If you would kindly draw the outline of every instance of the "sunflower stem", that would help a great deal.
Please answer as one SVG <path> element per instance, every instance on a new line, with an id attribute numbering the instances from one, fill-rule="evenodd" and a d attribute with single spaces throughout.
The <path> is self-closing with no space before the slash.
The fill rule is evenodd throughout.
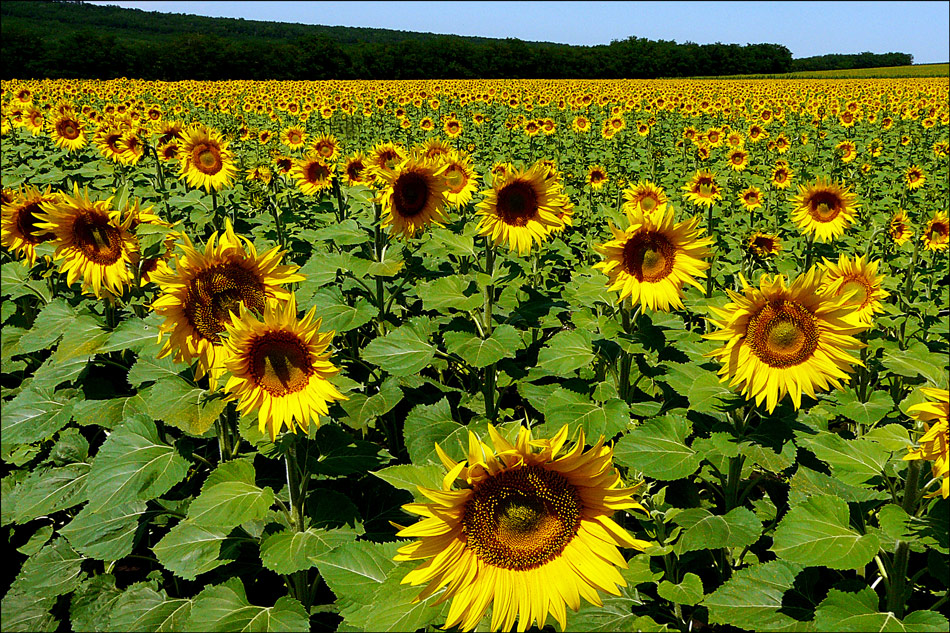
<path id="1" fill-rule="evenodd" d="M 485 374 L 483 384 L 483 392 L 485 403 L 486 417 L 493 423 L 497 420 L 496 385 L 496 370 L 495 363 L 492 363 L 485 368 Z M 480 329 L 484 339 L 490 337 L 492 332 L 492 313 L 494 296 L 494 285 L 490 281 L 486 284 L 483 311 L 483 323 Z M 485 274 L 491 279 L 494 273 L 495 251 L 491 238 L 486 236 L 486 255 Z"/>
<path id="2" fill-rule="evenodd" d="M 303 477 L 298 461 L 297 447 L 299 441 L 295 432 L 289 438 L 289 446 L 285 456 L 285 465 L 290 507 L 292 527 L 296 532 L 303 532 L 306 528 L 304 521 L 304 504 L 306 496 L 306 477 Z M 294 572 L 291 577 L 294 596 L 303 603 L 305 608 L 309 608 L 310 595 L 307 570 Z"/>
<path id="3" fill-rule="evenodd" d="M 806 248 L 803 271 L 802 272 L 803 274 L 808 272 L 811 267 L 813 254 L 814 234 L 809 234 L 806 241 Z"/>
<path id="4" fill-rule="evenodd" d="M 706 287 L 706 297 L 712 297 L 714 278 L 713 265 L 716 259 L 715 255 L 709 259 L 710 268 L 707 270 Z M 714 203 L 707 206 L 707 229 L 715 245 L 716 241 L 716 235 L 714 231 L 713 218 L 713 211 Z"/>
<path id="5" fill-rule="evenodd" d="M 910 551 L 908 541 L 898 540 L 891 568 L 890 582 L 887 588 L 887 610 L 894 613 L 896 617 L 903 618 L 906 600 L 907 582 L 907 571 Z M 919 478 L 921 467 L 920 460 L 911 460 L 909 464 L 902 505 L 903 510 L 909 515 L 914 516 L 916 512 L 919 496 Z"/>
<path id="6" fill-rule="evenodd" d="M 216 231 L 220 231 L 221 227 L 221 223 L 218 211 L 217 195 L 216 191 L 212 186 L 211 190 L 212 204 L 213 224 Z"/>
<path id="7" fill-rule="evenodd" d="M 386 313 L 385 290 L 382 276 L 376 276 L 376 300 L 379 313 L 378 322 L 378 328 L 380 335 L 385 335 L 386 331 Z M 378 203 L 374 203 L 375 216 L 374 229 L 374 254 L 377 262 L 381 262 L 383 257 L 383 247 L 384 237 L 380 223 L 381 219 L 381 208 Z"/>

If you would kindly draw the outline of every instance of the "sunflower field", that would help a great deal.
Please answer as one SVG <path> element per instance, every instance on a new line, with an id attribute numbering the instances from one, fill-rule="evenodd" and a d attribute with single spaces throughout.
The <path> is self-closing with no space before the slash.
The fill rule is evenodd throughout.
<path id="1" fill-rule="evenodd" d="M 950 579 L 948 413 L 950 189 L 948 78 L 787 80 L 284 82 L 11 81 L 2 83 L 2 528 L 7 550 L 0 627 L 5 631 L 529 631 L 946 631 Z"/>

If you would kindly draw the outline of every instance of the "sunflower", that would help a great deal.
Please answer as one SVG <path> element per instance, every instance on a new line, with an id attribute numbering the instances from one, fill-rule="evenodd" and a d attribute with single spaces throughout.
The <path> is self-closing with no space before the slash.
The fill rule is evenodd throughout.
<path id="1" fill-rule="evenodd" d="M 376 145 L 371 151 L 368 158 L 370 171 L 376 183 L 382 183 L 382 174 L 392 171 L 396 165 L 403 161 L 407 157 L 405 150 L 400 146 L 389 142 Z"/>
<path id="2" fill-rule="evenodd" d="M 835 146 L 836 155 L 845 163 L 852 162 L 857 155 L 855 143 L 848 140 L 846 140 L 839 143 Z"/>
<path id="3" fill-rule="evenodd" d="M 808 185 L 799 185 L 799 192 L 792 200 L 795 206 L 791 217 L 801 230 L 823 242 L 832 240 L 843 234 L 853 220 L 858 205 L 855 194 L 835 183 L 819 179 L 816 183 Z"/>
<path id="4" fill-rule="evenodd" d="M 434 120 L 430 117 L 424 117 L 420 122 L 420 128 L 426 131 L 430 131 L 434 129 Z"/>
<path id="5" fill-rule="evenodd" d="M 601 165 L 594 165 L 589 167 L 585 181 L 592 189 L 597 190 L 602 189 L 609 179 L 606 170 Z"/>
<path id="6" fill-rule="evenodd" d="M 910 417 L 923 422 L 925 432 L 918 442 L 919 446 L 902 459 L 907 460 L 918 459 L 932 461 L 932 477 L 940 480 L 940 489 L 925 496 L 931 498 L 940 495 L 945 499 L 950 497 L 950 438 L 948 434 L 948 415 L 950 415 L 950 392 L 945 389 L 923 387 L 919 389 L 929 400 L 908 408 Z"/>
<path id="7" fill-rule="evenodd" d="M 335 170 L 335 166 L 326 162 L 323 157 L 315 152 L 311 152 L 295 163 L 290 173 L 295 179 L 299 189 L 306 195 L 315 195 L 331 186 Z"/>
<path id="8" fill-rule="evenodd" d="M 694 277 L 705 277 L 710 264 L 704 260 L 711 255 L 709 248 L 713 240 L 701 237 L 704 229 L 698 226 L 701 219 L 697 216 L 675 224 L 672 206 L 649 214 L 633 213 L 630 227 L 624 231 L 610 225 L 614 239 L 594 248 L 606 259 L 593 265 L 609 277 L 609 290 L 619 292 L 621 302 L 629 295 L 633 306 L 639 302 L 652 311 L 668 311 L 672 308 L 682 309 L 683 284 L 688 283 L 704 291 Z"/>
<path id="9" fill-rule="evenodd" d="M 121 296 L 125 285 L 133 281 L 129 265 L 137 255 L 138 243 L 130 228 L 134 216 L 128 215 L 123 219 L 120 212 L 111 207 L 112 198 L 93 202 L 89 200 L 88 191 L 80 192 L 78 184 L 74 184 L 73 196 L 63 193 L 51 201 L 44 201 L 40 203 L 43 212 L 35 226 L 40 230 L 48 231 L 54 235 L 56 250 L 53 258 L 63 260 L 59 272 L 66 274 L 68 284 L 72 284 L 82 277 L 82 292 L 92 291 L 99 298 L 104 297 L 106 292 Z"/>
<path id="10" fill-rule="evenodd" d="M 273 173 L 269 166 L 265 164 L 260 164 L 249 170 L 245 180 L 249 182 L 255 181 L 260 182 L 265 185 L 269 185 L 273 177 Z"/>
<path id="11" fill-rule="evenodd" d="M 730 167 L 733 171 L 744 171 L 748 164 L 748 153 L 740 148 L 737 148 L 730 151 L 728 155 L 728 160 Z"/>
<path id="12" fill-rule="evenodd" d="M 86 143 L 86 138 L 83 125 L 72 113 L 65 113 L 60 115 L 49 123 L 49 131 L 55 145 L 70 152 L 81 149 Z"/>
<path id="13" fill-rule="evenodd" d="M 258 139 L 259 143 L 265 145 L 269 143 L 273 137 L 273 133 L 269 130 L 261 130 L 258 135 Z"/>
<path id="14" fill-rule="evenodd" d="M 453 116 L 449 116 L 443 123 L 443 129 L 447 136 L 451 138 L 456 138 L 462 134 L 463 127 L 459 120 Z"/>
<path id="15" fill-rule="evenodd" d="M 662 212 L 666 210 L 668 199 L 662 187 L 656 185 L 649 181 L 639 181 L 622 192 L 624 197 L 623 210 L 632 223 L 633 214 L 640 213 L 647 215 L 654 212 Z"/>
<path id="16" fill-rule="evenodd" d="M 122 136 L 122 131 L 110 125 L 99 127 L 94 137 L 94 142 L 102 155 L 109 160 L 116 162 L 121 162 L 120 157 L 123 149 L 119 146 L 119 142 Z"/>
<path id="17" fill-rule="evenodd" d="M 471 201 L 478 185 L 478 175 L 475 171 L 469 156 L 453 151 L 443 158 L 444 169 L 443 176 L 448 187 L 446 194 L 449 203 L 458 209 Z"/>
<path id="18" fill-rule="evenodd" d="M 814 398 L 816 389 L 841 388 L 840 380 L 846 378 L 853 365 L 861 362 L 846 352 L 864 346 L 852 335 L 867 329 L 870 325 L 861 321 L 847 297 L 830 297 L 818 291 L 823 279 L 817 267 L 798 277 L 786 288 L 784 275 L 776 275 L 771 281 L 766 273 L 761 276 L 759 290 L 744 283 L 743 296 L 726 289 L 732 301 L 721 309 L 710 307 L 715 317 L 710 321 L 719 329 L 703 336 L 726 343 L 723 347 L 708 354 L 723 363 L 719 372 L 722 382 L 730 378 L 730 387 L 741 386 L 741 393 L 758 405 L 765 399 L 770 414 L 786 394 L 790 394 L 795 408 L 800 408 L 802 393 Z"/>
<path id="19" fill-rule="evenodd" d="M 180 163 L 179 178 L 187 180 L 188 185 L 194 188 L 204 187 L 209 193 L 212 189 L 216 191 L 230 185 L 236 176 L 236 170 L 231 153 L 228 149 L 228 144 L 216 130 L 199 126 L 186 130 L 183 134 L 178 156 Z"/>
<path id="20" fill-rule="evenodd" d="M 783 249 L 780 237 L 776 235 L 765 233 L 758 231 L 750 236 L 747 241 L 746 247 L 749 253 L 759 258 L 772 257 L 776 255 Z"/>
<path id="21" fill-rule="evenodd" d="M 41 134 L 45 127 L 45 118 L 42 111 L 33 106 L 29 106 L 23 115 L 23 125 L 29 130 L 33 136 L 37 136 Z"/>
<path id="22" fill-rule="evenodd" d="M 347 157 L 344 161 L 342 175 L 345 183 L 349 186 L 353 186 L 361 184 L 366 184 L 369 179 L 367 171 L 367 161 L 365 156 L 361 151 Z"/>
<path id="23" fill-rule="evenodd" d="M 532 119 L 530 119 L 525 122 L 524 127 L 524 131 L 527 136 L 532 137 L 540 134 L 541 128 L 537 121 Z"/>
<path id="24" fill-rule="evenodd" d="M 418 523 L 401 529 L 397 536 L 418 538 L 398 549 L 396 561 L 425 561 L 403 578 L 403 584 L 426 585 L 416 600 L 425 599 L 447 586 L 438 602 L 452 598 L 444 629 L 459 625 L 464 631 L 474 629 L 491 603 L 492 612 L 491 630 L 512 630 L 517 619 L 517 630 L 523 632 L 534 624 L 543 627 L 549 614 L 565 629 L 567 606 L 577 612 L 581 598 L 600 607 L 602 603 L 598 590 L 615 595 L 626 583 L 615 567 L 627 566 L 617 547 L 644 550 L 650 543 L 633 538 L 610 517 L 616 510 L 644 509 L 632 498 L 641 486 L 625 487 L 613 466 L 613 449 L 605 446 L 602 437 L 585 453 L 583 430 L 571 450 L 561 453 L 569 437 L 566 425 L 551 439 L 532 439 L 530 431 L 522 427 L 513 446 L 489 425 L 494 450 L 470 432 L 467 461 L 456 463 L 437 445 L 437 453 L 448 471 L 441 490 L 419 489 L 432 503 L 411 503 L 402 507 L 408 512 L 423 517 Z"/>
<path id="25" fill-rule="evenodd" d="M 139 137 L 140 130 L 128 130 L 122 134 L 116 145 L 122 150 L 117 161 L 127 165 L 134 165 L 141 161 L 145 153 L 145 145 L 140 136 Z"/>
<path id="26" fill-rule="evenodd" d="M 753 186 L 751 186 L 740 192 L 738 198 L 743 207 L 750 212 L 757 208 L 762 206 L 762 194 L 761 190 Z"/>
<path id="27" fill-rule="evenodd" d="M 585 133 L 589 131 L 591 127 L 591 123 L 590 119 L 584 116 L 578 116 L 573 119 L 572 126 L 573 131 L 577 133 Z"/>
<path id="28" fill-rule="evenodd" d="M 335 332 L 319 332 L 322 319 L 313 320 L 315 307 L 298 321 L 295 297 L 291 295 L 290 299 L 281 304 L 275 301 L 267 302 L 261 321 L 241 302 L 239 319 L 224 323 L 229 337 L 225 341 L 226 356 L 225 367 L 230 374 L 224 389 L 238 398 L 237 409 L 245 414 L 258 409 L 259 429 L 274 441 L 284 426 L 294 433 L 298 427 L 307 433 L 311 418 L 319 425 L 319 415 L 328 416 L 328 405 L 334 401 L 346 399 L 328 380 L 340 371 L 329 361 L 328 348 Z"/>
<path id="29" fill-rule="evenodd" d="M 325 161 L 329 163 L 338 157 L 340 150 L 340 146 L 339 142 L 335 136 L 326 134 L 322 134 L 315 139 L 311 145 L 313 152 L 320 156 Z"/>
<path id="30" fill-rule="evenodd" d="M 926 180 L 926 176 L 922 169 L 915 165 L 913 165 L 907 169 L 904 176 L 908 189 L 915 190 L 923 186 Z"/>
<path id="31" fill-rule="evenodd" d="M 446 166 L 420 156 L 414 155 L 404 159 L 392 172 L 383 172 L 381 176 L 383 188 L 377 199 L 382 208 L 382 227 L 390 227 L 390 234 L 410 238 L 431 223 L 442 226 L 446 220 L 443 210 L 448 202 L 446 194 L 449 188 L 444 175 Z"/>
<path id="32" fill-rule="evenodd" d="M 865 261 L 864 255 L 851 259 L 842 253 L 837 264 L 826 259 L 823 264 L 824 274 L 823 284 L 821 291 L 832 297 L 848 297 L 847 304 L 857 311 L 859 318 L 870 323 L 875 312 L 883 312 L 881 301 L 890 294 L 881 288 L 884 275 L 877 274 L 880 261 Z"/>
<path id="33" fill-rule="evenodd" d="M 935 251 L 947 250 L 950 242 L 950 220 L 947 213 L 938 211 L 934 215 L 928 222 L 920 239 L 928 250 Z"/>
<path id="34" fill-rule="evenodd" d="M 537 162 L 528 169 L 524 170 L 509 166 L 505 174 L 496 174 L 490 189 L 481 192 L 484 198 L 476 207 L 481 218 L 477 230 L 479 235 L 490 236 L 496 245 L 507 243 L 511 251 L 517 250 L 520 255 L 527 254 L 535 241 L 540 245 L 553 230 L 563 229 L 565 224 L 564 209 L 571 203 L 562 192 L 560 184 L 554 179 L 547 179 L 548 168 Z"/>
<path id="35" fill-rule="evenodd" d="M 423 156 L 428 159 L 437 159 L 447 155 L 454 149 L 444 141 L 438 138 L 431 138 L 424 142 L 421 149 Z"/>
<path id="36" fill-rule="evenodd" d="M 913 230 L 910 224 L 906 211 L 900 210 L 891 217 L 888 224 L 888 234 L 897 246 L 901 245 L 913 236 Z"/>
<path id="37" fill-rule="evenodd" d="M 280 142 L 291 149 L 294 150 L 301 148 L 305 143 L 307 135 L 305 131 L 298 126 L 291 126 L 281 131 Z"/>
<path id="38" fill-rule="evenodd" d="M 715 174 L 702 170 L 697 172 L 689 182 L 681 188 L 686 192 L 685 199 L 697 206 L 712 206 L 716 200 L 721 199 L 721 190 L 715 181 Z"/>
<path id="39" fill-rule="evenodd" d="M 791 180 L 795 173 L 789 168 L 788 164 L 783 161 L 776 165 L 772 172 L 771 179 L 771 183 L 774 188 L 782 190 L 787 189 L 791 184 Z"/>
<path id="40" fill-rule="evenodd" d="M 59 194 L 52 194 L 49 185 L 44 193 L 34 187 L 24 185 L 7 200 L 3 201 L 0 225 L 0 243 L 15 255 L 23 258 L 31 268 L 36 263 L 36 246 L 52 239 L 56 236 L 48 231 L 37 231 L 43 204 L 55 202 Z"/>
<path id="41" fill-rule="evenodd" d="M 225 367 L 221 336 L 240 303 L 258 313 L 263 312 L 267 299 L 286 300 L 292 296 L 281 285 L 305 280 L 304 276 L 296 273 L 297 265 L 280 265 L 281 254 L 276 246 L 259 256 L 252 243 L 234 233 L 230 220 L 226 220 L 225 233 L 215 233 L 209 238 L 203 253 L 197 250 L 187 235 L 182 234 L 181 254 L 175 260 L 175 271 L 169 267 L 151 276 L 159 285 L 163 294 L 151 304 L 152 309 L 166 320 L 160 327 L 162 335 L 169 334 L 159 354 L 159 359 L 174 353 L 174 361 L 190 363 L 198 358 L 196 374 L 198 380 L 207 373 L 213 389 Z"/>

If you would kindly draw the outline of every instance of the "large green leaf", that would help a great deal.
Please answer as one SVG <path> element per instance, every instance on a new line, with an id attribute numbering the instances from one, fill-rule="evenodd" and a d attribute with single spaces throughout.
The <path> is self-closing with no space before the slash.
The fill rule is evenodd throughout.
<path id="1" fill-rule="evenodd" d="M 870 395 L 868 402 L 861 402 L 852 390 L 845 390 L 837 394 L 838 406 L 836 412 L 867 427 L 877 423 L 889 412 L 894 409 L 894 403 L 888 394 L 882 391 L 873 391 Z"/>
<path id="2" fill-rule="evenodd" d="M 880 548 L 878 538 L 872 534 L 861 535 L 849 527 L 849 513 L 847 503 L 839 498 L 821 495 L 809 497 L 797 505 L 792 507 L 779 524 L 774 535 L 772 550 L 783 560 L 808 566 L 822 565 L 834 569 L 858 569 L 869 563 Z"/>
<path id="3" fill-rule="evenodd" d="M 202 435 L 208 431 L 224 409 L 226 402 L 217 392 L 197 388 L 177 376 L 160 379 L 150 391 L 146 400 L 149 411 L 153 417 L 193 435 Z"/>
<path id="4" fill-rule="evenodd" d="M 54 392 L 51 387 L 30 387 L 20 392 L 12 401 L 4 403 L 4 411 L 0 419 L 0 431 L 4 443 L 31 443 L 50 437 L 69 422 L 76 402 L 72 392 L 64 390 Z"/>
<path id="5" fill-rule="evenodd" d="M 716 515 L 702 508 L 692 508 L 684 510 L 673 517 L 673 522 L 684 528 L 679 539 L 674 546 L 674 551 L 679 555 L 691 551 L 729 547 L 743 547 L 752 545 L 757 541 L 762 529 L 761 523 L 753 511 L 740 507 L 732 510 L 724 516 Z"/>
<path id="6" fill-rule="evenodd" d="M 413 326 L 407 325 L 399 328 L 382 337 L 376 338 L 367 345 L 362 352 L 362 356 L 366 361 L 379 366 L 388 373 L 397 376 L 405 376 L 417 373 L 427 366 L 435 356 L 435 348 L 422 337 Z"/>
<path id="7" fill-rule="evenodd" d="M 783 595 L 790 588 L 802 567 L 786 562 L 777 560 L 768 563 L 760 564 L 734 572 L 731 578 L 704 599 L 702 604 L 708 608 L 710 624 L 728 625 L 744 629 L 762 631 L 801 631 L 810 629 L 810 623 L 798 621 L 780 611 L 783 605 Z"/>
<path id="8" fill-rule="evenodd" d="M 148 500 L 162 495 L 185 477 L 189 467 L 188 463 L 175 449 L 160 440 L 154 422 L 142 416 L 136 416 L 127 420 L 110 435 L 97 454 L 89 476 L 87 489 L 89 498 L 90 511 L 94 512 L 109 506 L 137 500 Z"/>
<path id="9" fill-rule="evenodd" d="M 379 585 L 385 581 L 390 571 L 397 564 L 392 560 L 399 543 L 375 543 L 362 541 L 342 545 L 328 554 L 318 564 L 319 571 L 329 587 L 337 597 L 337 603 L 343 608 L 369 603 Z"/>
<path id="10" fill-rule="evenodd" d="M 279 631 L 310 631 L 309 616 L 301 603 L 295 599 L 288 596 L 280 597 L 273 607 L 263 607 L 252 605 L 248 601 L 243 583 L 239 578 L 232 578 L 220 585 L 206 587 L 194 599 L 188 623 L 189 630 L 215 632 L 252 631 L 256 632 Z"/>
<path id="11" fill-rule="evenodd" d="M 100 632 L 109 630 L 112 608 L 123 592 L 116 587 L 116 578 L 111 574 L 100 574 L 91 577 L 82 583 L 73 593 L 70 600 L 70 620 L 73 631 L 91 631 Z"/>
<path id="12" fill-rule="evenodd" d="M 62 467 L 37 470 L 31 473 L 16 489 L 16 501 L 14 519 L 17 523 L 25 523 L 38 517 L 75 506 L 86 501 L 86 482 L 91 466 L 85 463 L 74 463 Z"/>
<path id="13" fill-rule="evenodd" d="M 835 477 L 849 485 L 859 485 L 874 477 L 882 474 L 885 465 L 890 457 L 890 452 L 878 443 L 864 438 L 846 440 L 833 433 L 821 432 L 815 435 L 797 437 L 797 441 L 813 452 L 820 459 L 832 466 Z"/>
<path id="14" fill-rule="evenodd" d="M 470 311 L 482 304 L 483 299 L 469 279 L 456 275 L 449 275 L 434 281 L 420 284 L 417 291 L 423 302 L 423 307 L 427 310 L 434 310 L 440 312 L 445 312 L 449 310 Z"/>
<path id="15" fill-rule="evenodd" d="M 442 480 L 446 473 L 443 466 L 434 464 L 417 465 L 413 464 L 406 464 L 387 467 L 370 473 L 399 489 L 409 491 L 416 497 L 420 497 L 418 487 L 441 490 Z"/>
<path id="16" fill-rule="evenodd" d="M 132 552 L 134 536 L 139 523 L 139 519 L 145 511 L 146 503 L 142 501 L 135 501 L 107 507 L 97 512 L 90 511 L 88 506 L 78 513 L 71 522 L 61 529 L 60 533 L 67 538 L 72 546 L 80 553 L 91 558 L 107 561 L 119 560 Z"/>
<path id="17" fill-rule="evenodd" d="M 311 528 L 303 532 L 298 532 L 287 530 L 269 535 L 261 542 L 261 558 L 265 567 L 279 574 L 286 575 L 314 566 L 333 550 L 347 543 L 355 542 L 357 532 L 349 528 L 327 530 Z"/>
<path id="18" fill-rule="evenodd" d="M 158 590 L 146 583 L 136 583 L 129 587 L 114 601 L 108 631 L 119 633 L 130 631 L 170 632 L 188 630 L 188 622 L 194 601 L 190 599 L 170 599 L 162 588 Z"/>
<path id="19" fill-rule="evenodd" d="M 546 371 L 562 376 L 571 375 L 573 371 L 589 365 L 594 359 L 591 334 L 586 331 L 576 330 L 558 332 L 539 352 L 538 361 L 538 367 Z"/>
<path id="20" fill-rule="evenodd" d="M 386 631 L 414 631 L 427 628 L 431 624 L 444 620 L 448 607 L 448 601 L 439 605 L 435 604 L 442 596 L 438 593 L 421 601 L 414 601 L 423 588 L 400 582 L 412 567 L 407 565 L 391 567 L 383 582 L 378 585 L 369 600 L 362 603 L 356 603 L 340 611 L 346 624 L 361 630 Z"/>
<path id="21" fill-rule="evenodd" d="M 693 473 L 699 466 L 702 457 L 684 443 L 691 430 L 691 425 L 685 417 L 677 415 L 667 415 L 646 422 L 619 440 L 614 451 L 615 460 L 621 464 L 635 469 L 653 478 L 664 480 L 673 480 L 685 477 Z"/>
<path id="22" fill-rule="evenodd" d="M 270 487 L 263 488 L 241 481 L 226 481 L 205 488 L 189 507 L 187 518 L 197 525 L 212 528 L 230 529 L 247 521 L 263 518 L 274 501 L 274 493 Z"/>
<path id="23" fill-rule="evenodd" d="M 702 582 L 698 575 L 691 573 L 687 573 L 683 578 L 682 582 L 678 584 L 663 580 L 657 587 L 657 592 L 660 597 L 677 604 L 690 605 L 694 605 L 701 601 L 704 594 Z"/>
<path id="24" fill-rule="evenodd" d="M 38 596 L 32 592 L 15 591 L 10 590 L 4 596 L 0 605 L 0 629 L 6 632 L 39 633 L 44 633 L 58 630 L 58 620 L 49 612 L 56 601 L 56 596 Z"/>
<path id="25" fill-rule="evenodd" d="M 68 593 L 77 588 L 82 579 L 81 565 L 84 558 L 74 550 L 64 538 L 58 537 L 25 561 L 10 589 L 10 593 L 19 592 L 31 594 L 43 598 L 53 597 Z"/>
<path id="26" fill-rule="evenodd" d="M 32 329 L 21 337 L 17 345 L 18 353 L 28 353 L 38 351 L 49 347 L 59 339 L 68 327 L 77 317 L 76 310 L 61 298 L 57 298 L 43 307 L 35 319 Z"/>
<path id="27" fill-rule="evenodd" d="M 854 593 L 831 589 L 815 611 L 815 625 L 818 631 L 838 631 L 848 633 L 863 633 L 868 631 L 900 633 L 914 631 L 927 632 L 942 632 L 948 630 L 948 621 L 946 617 L 934 611 L 917 611 L 900 620 L 891 612 L 879 612 L 878 608 L 879 598 L 876 592 L 867 586 Z"/>
<path id="28" fill-rule="evenodd" d="M 453 419 L 451 407 L 447 398 L 443 398 L 434 405 L 418 405 L 411 410 L 406 419 L 404 427 L 404 439 L 411 461 L 415 464 L 424 464 L 428 462 L 440 463 L 435 450 L 435 443 L 440 443 L 452 433 L 463 427 Z"/>
<path id="29" fill-rule="evenodd" d="M 585 395 L 559 387 L 546 399 L 544 411 L 546 423 L 537 431 L 541 435 L 553 435 L 566 424 L 571 426 L 570 437 L 575 437 L 578 428 L 584 428 L 585 436 L 593 442 L 599 437 L 611 438 L 625 429 L 630 418 L 628 405 L 618 398 L 611 398 L 602 403 L 595 402 Z"/>
<path id="30" fill-rule="evenodd" d="M 165 535 L 152 549 L 160 563 L 175 574 L 188 580 L 193 580 L 199 575 L 224 564 L 229 561 L 219 558 L 223 544 L 228 539 L 227 534 L 223 529 L 202 527 L 186 520 L 181 522 Z"/>
<path id="31" fill-rule="evenodd" d="M 352 306 L 347 303 L 338 289 L 325 288 L 318 291 L 313 295 L 312 299 L 299 305 L 301 309 L 307 309 L 312 306 L 315 312 L 315 317 L 322 319 L 320 327 L 320 331 L 333 331 L 337 333 L 342 333 L 359 327 L 367 323 L 377 316 L 378 308 L 365 300 L 357 302 Z"/>

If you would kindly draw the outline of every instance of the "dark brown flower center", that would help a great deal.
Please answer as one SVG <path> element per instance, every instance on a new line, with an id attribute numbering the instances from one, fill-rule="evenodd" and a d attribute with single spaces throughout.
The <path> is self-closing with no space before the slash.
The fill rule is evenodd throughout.
<path id="1" fill-rule="evenodd" d="M 298 392 L 306 387 L 314 370 L 307 347 L 296 334 L 286 331 L 273 331 L 256 338 L 250 346 L 250 370 L 255 382 L 272 396 L 279 397 Z"/>
<path id="2" fill-rule="evenodd" d="M 16 215 L 16 225 L 21 238 L 26 242 L 33 245 L 45 242 L 56 236 L 48 231 L 37 235 L 37 224 L 39 220 L 36 214 L 42 211 L 38 202 L 32 202 L 19 209 Z"/>
<path id="3" fill-rule="evenodd" d="M 192 150 L 192 162 L 196 169 L 206 175 L 214 175 L 221 171 L 223 164 L 219 148 L 207 143 L 200 143 Z"/>
<path id="4" fill-rule="evenodd" d="M 80 135 L 80 131 L 78 123 L 76 121 L 67 118 L 59 121 L 57 124 L 57 131 L 60 136 L 68 140 L 76 140 Z"/>
<path id="5" fill-rule="evenodd" d="M 817 191 L 808 200 L 808 204 L 811 216 L 816 220 L 823 222 L 829 222 L 835 219 L 840 213 L 843 207 L 842 200 L 839 195 L 831 191 Z"/>
<path id="6" fill-rule="evenodd" d="M 754 354 L 763 362 L 771 367 L 782 368 L 794 366 L 809 360 L 817 349 L 819 337 L 815 315 L 797 302 L 783 299 L 776 299 L 767 303 L 749 320 L 746 339 Z"/>
<path id="7" fill-rule="evenodd" d="M 259 313 L 264 310 L 265 299 L 264 286 L 259 277 L 236 263 L 219 264 L 200 273 L 190 282 L 184 304 L 184 314 L 189 322 L 202 337 L 214 343 L 219 342 L 219 333 L 225 330 L 225 324 L 231 322 L 231 312 L 239 312 L 239 304 L 243 303 L 246 308 Z"/>
<path id="8" fill-rule="evenodd" d="M 673 268 L 675 257 L 675 248 L 668 238 L 660 233 L 651 231 L 637 234 L 627 240 L 623 250 L 623 265 L 626 272 L 636 277 L 639 282 L 657 282 L 667 277 Z"/>
<path id="9" fill-rule="evenodd" d="M 99 265 L 108 266 L 117 263 L 123 252 L 121 231 L 111 223 L 105 214 L 91 211 L 82 211 L 73 223 L 73 238 L 75 246 L 80 250 L 86 259 Z"/>
<path id="10" fill-rule="evenodd" d="M 537 215 L 538 207 L 538 196 L 533 186 L 528 182 L 521 180 L 516 180 L 505 185 L 497 194 L 497 211 L 502 221 L 511 226 L 519 227 L 524 226 Z"/>
<path id="11" fill-rule="evenodd" d="M 465 505 L 462 518 L 463 534 L 469 548 L 486 564 L 513 570 L 525 570 L 543 565 L 558 555 L 577 533 L 582 513 L 582 505 L 577 490 L 559 473 L 536 466 L 527 466 L 495 475 L 477 485 L 471 498 Z"/>
<path id="12" fill-rule="evenodd" d="M 417 172 L 409 171 L 400 175 L 393 184 L 393 190 L 392 199 L 395 212 L 402 217 L 409 218 L 419 215 L 425 208 L 430 196 L 429 182 L 425 176 Z"/>
<path id="13" fill-rule="evenodd" d="M 307 182 L 314 184 L 324 184 L 328 179 L 330 175 L 330 170 L 323 162 L 314 161 L 309 163 L 304 171 Z"/>

